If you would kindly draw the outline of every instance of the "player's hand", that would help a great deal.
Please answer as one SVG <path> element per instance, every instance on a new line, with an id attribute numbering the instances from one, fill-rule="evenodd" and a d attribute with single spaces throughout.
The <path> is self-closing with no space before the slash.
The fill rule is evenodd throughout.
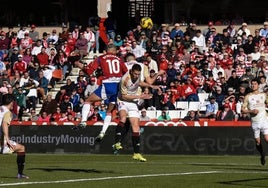
<path id="1" fill-rule="evenodd" d="M 140 99 L 151 99 L 153 95 L 151 94 L 144 94 L 144 93 L 140 95 Z"/>
<path id="2" fill-rule="evenodd" d="M 159 70 L 157 74 L 159 76 L 165 74 L 167 72 L 164 70 Z"/>
<path id="3" fill-rule="evenodd" d="M 257 115 L 259 111 L 257 109 L 253 109 L 251 114 L 253 115 Z"/>

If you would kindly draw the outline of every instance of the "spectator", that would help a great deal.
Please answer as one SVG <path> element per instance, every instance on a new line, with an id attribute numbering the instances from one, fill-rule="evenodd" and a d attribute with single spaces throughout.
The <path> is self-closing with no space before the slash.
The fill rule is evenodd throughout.
<path id="1" fill-rule="evenodd" d="M 46 99 L 42 105 L 42 107 L 40 111 L 40 115 L 41 114 L 44 112 L 45 112 L 49 115 L 51 115 L 55 113 L 56 111 L 57 101 L 54 99 L 52 99 L 52 95 L 50 94 L 48 94 Z"/>
<path id="2" fill-rule="evenodd" d="M 93 114 L 87 119 L 94 122 L 101 121 L 103 120 L 99 113 L 99 111 L 97 107 L 95 108 L 94 109 Z"/>
<path id="3" fill-rule="evenodd" d="M 197 114 L 194 110 L 190 110 L 187 114 L 188 115 L 184 117 L 183 120 L 186 121 L 199 121 L 199 118 Z"/>
<path id="4" fill-rule="evenodd" d="M 26 62 L 21 59 L 23 59 L 23 55 L 18 55 L 18 61 L 15 62 L 13 68 L 14 71 L 18 71 L 21 75 L 25 72 L 26 72 L 27 68 L 27 64 Z"/>
<path id="5" fill-rule="evenodd" d="M 146 115 L 146 109 L 142 108 L 144 109 L 141 110 L 140 121 L 151 121 L 151 118 Z"/>
<path id="6" fill-rule="evenodd" d="M 65 95 L 62 102 L 61 102 L 59 106 L 61 110 L 61 112 L 66 113 L 67 112 L 67 108 L 70 107 L 72 108 L 70 109 L 73 109 L 72 104 L 70 101 L 70 97 L 67 95 Z"/>
<path id="7" fill-rule="evenodd" d="M 87 97 L 92 93 L 98 88 L 98 85 L 96 83 L 96 78 L 95 77 L 91 77 L 90 80 L 89 84 L 87 85 L 85 91 L 84 92 L 84 96 Z"/>
<path id="8" fill-rule="evenodd" d="M 44 123 L 49 123 L 50 121 L 50 115 L 49 117 L 45 111 L 43 112 L 42 113 L 39 117 L 37 121 L 37 122 Z"/>
<path id="9" fill-rule="evenodd" d="M 209 101 L 206 105 L 206 110 L 205 114 L 203 114 L 199 113 L 199 117 L 202 118 L 202 117 L 212 119 L 216 118 L 216 115 L 219 109 L 218 106 L 218 104 L 215 99 L 216 99 L 215 96 L 210 96 Z"/>
<path id="10" fill-rule="evenodd" d="M 157 120 L 160 121 L 166 121 L 164 122 L 169 121 L 171 120 L 171 117 L 168 115 L 167 110 L 164 109 L 164 111 L 163 109 L 161 115 L 157 117 Z"/>
<path id="11" fill-rule="evenodd" d="M 36 27 L 33 23 L 31 26 L 31 30 L 29 32 L 29 36 L 35 44 L 35 41 L 36 43 L 39 38 L 39 33 L 40 32 L 36 31 Z"/>
<path id="12" fill-rule="evenodd" d="M 224 110 L 220 111 L 219 112 L 216 118 L 217 121 L 233 121 L 235 119 L 235 115 L 233 110 L 231 109 L 230 108 L 229 104 L 224 104 Z"/>

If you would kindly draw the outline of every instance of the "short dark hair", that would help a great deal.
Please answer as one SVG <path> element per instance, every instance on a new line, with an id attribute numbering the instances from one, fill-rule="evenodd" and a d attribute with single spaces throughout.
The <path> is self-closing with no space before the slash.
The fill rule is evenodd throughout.
<path id="1" fill-rule="evenodd" d="M 4 96 L 3 94 L 2 101 L 2 105 L 8 105 L 12 102 L 14 101 L 14 96 L 11 94 L 5 94 Z"/>
<path id="2" fill-rule="evenodd" d="M 251 83 L 256 82 L 259 84 L 260 84 L 260 80 L 257 78 L 253 78 L 251 81 Z"/>
<path id="3" fill-rule="evenodd" d="M 136 64 L 133 65 L 131 69 L 133 71 L 141 71 L 141 66 L 140 65 L 136 63 Z"/>

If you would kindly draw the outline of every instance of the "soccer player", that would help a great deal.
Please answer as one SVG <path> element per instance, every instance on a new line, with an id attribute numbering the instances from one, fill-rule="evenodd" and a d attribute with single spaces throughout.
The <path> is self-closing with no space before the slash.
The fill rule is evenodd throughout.
<path id="1" fill-rule="evenodd" d="M 150 87 L 153 89 L 160 89 L 158 88 L 160 87 L 151 85 L 152 84 L 154 83 L 157 77 L 165 73 L 163 72 L 165 71 L 161 70 L 157 73 L 154 76 L 150 77 L 149 72 L 147 66 L 143 66 L 145 65 L 136 61 L 135 56 L 133 53 L 128 53 L 127 55 L 126 53 L 125 60 L 126 60 L 125 64 L 129 70 L 131 69 L 133 65 L 138 64 L 141 66 L 141 81 L 144 82 L 144 81 L 149 84 L 149 88 Z M 104 124 L 100 133 L 96 138 L 95 142 L 100 142 L 103 138 L 107 129 L 109 124 Z M 120 116 L 120 121 L 119 125 L 123 127 L 126 122 L 126 117 L 124 116 Z M 122 113 L 121 115 L 123 115 Z M 141 103 L 141 100 L 140 101 Z"/>
<path id="2" fill-rule="evenodd" d="M 138 64 L 134 64 L 129 72 L 125 74 L 120 82 L 118 97 L 118 100 L 117 100 L 119 116 L 122 117 L 128 117 L 132 128 L 132 143 L 134 151 L 133 159 L 143 162 L 147 161 L 140 153 L 140 133 L 139 118 L 140 116 L 138 108 L 138 103 L 140 99 L 144 100 L 145 99 L 149 99 L 153 96 L 149 94 L 142 94 L 139 86 L 145 87 L 149 87 L 149 84 L 141 81 L 141 66 Z M 122 132 L 124 127 L 119 124 L 116 128 L 115 144 L 113 145 L 114 149 L 118 150 L 122 149 L 121 143 L 122 137 Z"/>
<path id="3" fill-rule="evenodd" d="M 259 92 L 259 83 L 260 83 L 258 79 L 252 79 L 251 84 L 251 86 L 252 92 L 247 95 L 246 96 L 244 102 L 242 106 L 242 112 L 245 113 L 249 113 L 251 116 L 252 130 L 253 130 L 256 143 L 256 147 L 261 156 L 260 160 L 262 165 L 265 165 L 265 154 L 262 145 L 260 136 L 261 132 L 264 136 L 265 141 L 268 142 L 268 124 L 265 107 L 268 102 L 268 98 L 265 93 Z"/>
<path id="4" fill-rule="evenodd" d="M 17 161 L 18 171 L 17 178 L 20 179 L 24 178 L 29 179 L 29 177 L 23 174 L 25 159 L 25 149 L 24 145 L 20 144 L 17 143 L 11 140 L 10 141 L 9 130 L 10 123 L 12 119 L 12 112 L 9 110 L 12 110 L 14 98 L 12 94 L 4 94 L 2 100 L 2 106 L 0 106 L 0 108 L 1 134 L 0 140 L 1 146 L 1 153 L 4 154 L 11 154 L 15 152 L 17 153 Z"/>
<path id="5" fill-rule="evenodd" d="M 116 46 L 110 43 L 107 47 L 107 53 L 96 58 L 93 62 L 86 66 L 79 62 L 74 63 L 89 75 L 91 75 L 99 66 L 102 71 L 102 75 L 97 79 L 100 81 L 100 85 L 86 100 L 83 106 L 82 111 L 82 119 L 79 125 L 81 127 L 85 127 L 87 119 L 90 115 L 90 105 L 94 102 L 101 101 L 103 100 L 108 103 L 107 115 L 105 116 L 103 128 L 107 129 L 111 121 L 111 113 L 115 106 L 118 90 L 119 82 L 122 77 L 128 70 L 124 62 L 116 55 L 117 51 Z"/>

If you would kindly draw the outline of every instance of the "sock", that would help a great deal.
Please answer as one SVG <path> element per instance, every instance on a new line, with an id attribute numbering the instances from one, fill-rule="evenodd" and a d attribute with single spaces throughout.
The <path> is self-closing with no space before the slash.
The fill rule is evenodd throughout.
<path id="1" fill-rule="evenodd" d="M 83 122 L 87 121 L 88 116 L 89 118 L 89 113 L 91 113 L 90 108 L 90 104 L 89 103 L 85 103 L 82 108 L 82 117 L 81 121 Z"/>
<path id="2" fill-rule="evenodd" d="M 122 131 L 122 135 L 121 139 L 124 140 L 124 138 L 125 138 L 127 134 L 130 129 L 130 122 L 128 118 L 124 124 L 124 127 Z"/>
<path id="3" fill-rule="evenodd" d="M 132 135 L 132 143 L 134 151 L 134 153 L 140 153 L 140 133 L 138 132 L 133 132 Z"/>
<path id="4" fill-rule="evenodd" d="M 115 143 L 123 141 L 122 140 L 122 132 L 124 127 L 124 123 L 120 121 L 116 127 L 115 133 L 116 131 L 115 139 Z"/>
<path id="5" fill-rule="evenodd" d="M 104 120 L 104 123 L 101 131 L 102 133 L 103 131 L 104 135 L 107 130 L 111 122 L 111 117 L 112 119 L 111 114 L 107 114 Z"/>
<path id="6" fill-rule="evenodd" d="M 261 142 L 258 146 L 258 144 L 256 144 L 256 147 L 260 154 L 263 155 L 264 153 L 263 148 Z"/>
<path id="7" fill-rule="evenodd" d="M 18 174 L 23 174 L 24 167 L 25 161 L 25 152 L 18 152 L 17 155 L 17 162 L 18 170 Z"/>

